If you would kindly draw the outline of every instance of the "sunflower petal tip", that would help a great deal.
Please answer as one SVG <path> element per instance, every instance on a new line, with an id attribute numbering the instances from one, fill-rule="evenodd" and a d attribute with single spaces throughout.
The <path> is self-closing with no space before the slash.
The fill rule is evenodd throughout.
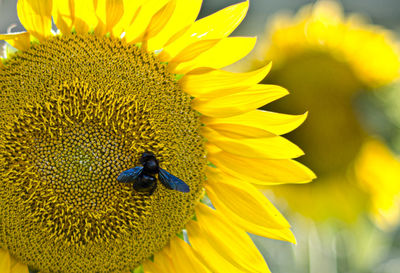
<path id="1" fill-rule="evenodd" d="M 280 98 L 284 97 L 290 94 L 290 91 L 287 89 L 278 85 L 269 85 L 274 87 L 278 90 L 279 90 L 280 95 L 279 99 Z"/>
<path id="2" fill-rule="evenodd" d="M 298 122 L 298 126 L 294 128 L 294 129 L 303 124 L 308 117 L 308 115 L 309 111 L 304 112 L 303 114 L 299 114 L 298 117 L 299 118 Z"/>
<path id="3" fill-rule="evenodd" d="M 305 183 L 309 183 L 314 181 L 312 180 L 315 180 L 317 177 L 317 175 L 310 169 L 306 167 L 305 166 L 306 175 L 308 176 L 306 180 L 305 179 Z"/>
<path id="4" fill-rule="evenodd" d="M 272 68 L 272 61 L 271 61 L 265 65 L 259 69 L 259 70 L 264 72 L 265 74 L 264 78 L 268 75 Z"/>
<path id="5" fill-rule="evenodd" d="M 310 182 L 313 180 L 317 178 L 317 176 L 314 172 L 310 170 L 311 174 L 311 178 Z"/>
<path id="6" fill-rule="evenodd" d="M 297 245 L 297 241 L 294 235 L 293 238 L 291 241 L 288 241 L 294 245 Z"/>
<path id="7" fill-rule="evenodd" d="M 293 245 L 297 245 L 297 241 L 295 236 L 293 232 L 290 228 L 288 228 L 286 234 L 286 235 L 283 239 L 283 240 L 293 244 Z"/>

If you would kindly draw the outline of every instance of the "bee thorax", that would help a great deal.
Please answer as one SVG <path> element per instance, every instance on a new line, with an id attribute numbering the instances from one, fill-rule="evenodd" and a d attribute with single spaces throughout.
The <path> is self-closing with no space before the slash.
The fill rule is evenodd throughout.
<path id="1" fill-rule="evenodd" d="M 158 162 L 155 160 L 150 160 L 145 162 L 144 162 L 143 166 L 144 168 L 144 172 L 148 174 L 154 174 L 158 173 L 159 169 Z"/>

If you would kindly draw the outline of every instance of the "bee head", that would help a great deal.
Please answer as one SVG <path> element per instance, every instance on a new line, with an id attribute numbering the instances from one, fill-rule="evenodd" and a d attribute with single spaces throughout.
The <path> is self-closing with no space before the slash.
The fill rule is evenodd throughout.
<path id="1" fill-rule="evenodd" d="M 144 152 L 139 160 L 142 165 L 143 165 L 144 162 L 151 160 L 156 160 L 156 158 L 154 154 L 154 153 L 146 151 L 147 152 Z"/>

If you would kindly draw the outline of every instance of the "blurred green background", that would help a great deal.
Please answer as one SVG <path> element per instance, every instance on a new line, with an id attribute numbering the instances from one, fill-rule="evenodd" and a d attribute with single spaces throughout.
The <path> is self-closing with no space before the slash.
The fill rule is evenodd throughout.
<path id="1" fill-rule="evenodd" d="M 387 230 L 379 229 L 366 215 L 362 215 L 351 226 L 334 219 L 317 223 L 293 211 L 288 207 L 276 200 L 272 200 L 287 217 L 292 225 L 295 234 L 298 241 L 297 245 L 253 236 L 252 237 L 267 261 L 273 273 L 400 273 L 400 230 L 398 226 Z M 378 135 L 387 143 L 394 153 L 400 155 L 400 85 L 392 85 L 384 88 L 382 92 L 366 94 L 358 98 L 354 107 L 363 114 L 362 123 L 370 132 Z M 249 14 L 233 35 L 256 36 L 262 37 L 265 30 L 266 23 L 276 12 L 285 11 L 297 12 L 303 5 L 316 2 L 301 0 L 251 0 Z M 368 18 L 374 24 L 380 25 L 400 35 L 400 0 L 344 0 L 340 1 L 346 14 L 356 12 Z M 14 31 L 23 31 L 16 14 L 16 0 L 0 0 L 0 32 L 5 33 L 10 27 Z M 200 18 L 228 6 L 242 1 L 238 0 L 204 0 Z M 245 70 L 249 67 L 245 65 L 241 68 Z"/>

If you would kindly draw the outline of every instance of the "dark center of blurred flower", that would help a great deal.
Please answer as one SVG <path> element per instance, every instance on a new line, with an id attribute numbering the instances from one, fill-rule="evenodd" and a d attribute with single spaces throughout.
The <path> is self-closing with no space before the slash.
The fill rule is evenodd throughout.
<path id="1" fill-rule="evenodd" d="M 313 166 L 313 170 L 320 176 L 335 175 L 340 171 L 345 172 L 359 151 L 361 140 L 365 134 L 352 106 L 355 95 L 363 86 L 346 62 L 339 60 L 324 52 L 306 52 L 295 57 L 290 58 L 277 69 L 273 70 L 265 82 L 281 85 L 291 90 L 291 96 L 282 101 L 275 102 L 267 109 L 280 112 L 299 113 L 310 110 L 310 115 L 302 126 L 288 135 L 298 143 L 307 153 L 301 160 L 307 165 Z"/>

